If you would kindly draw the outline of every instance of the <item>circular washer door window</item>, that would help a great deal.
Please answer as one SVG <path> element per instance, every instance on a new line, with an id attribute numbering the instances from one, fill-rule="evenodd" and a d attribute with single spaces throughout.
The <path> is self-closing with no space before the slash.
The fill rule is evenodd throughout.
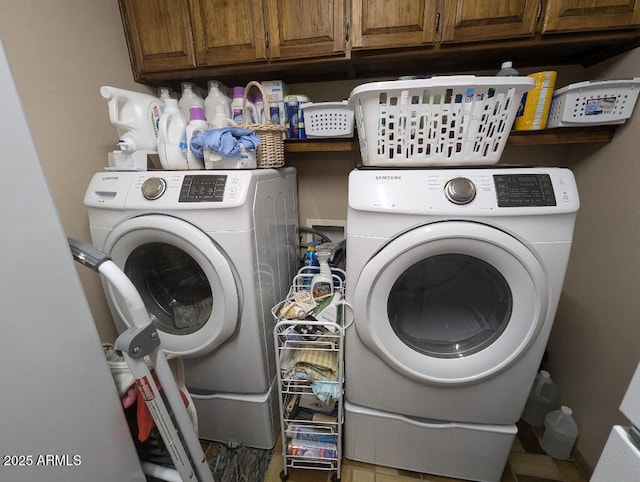
<path id="1" fill-rule="evenodd" d="M 107 239 L 105 250 L 135 285 L 143 300 L 151 319 L 159 332 L 163 350 L 168 353 L 183 356 L 201 355 L 218 347 L 234 333 L 237 327 L 241 302 L 241 290 L 233 267 L 226 256 L 210 237 L 189 223 L 172 217 L 159 215 L 148 215 L 130 219 L 117 226 Z M 110 304 L 124 325 L 130 325 L 125 302 L 111 286 L 107 285 L 107 294 Z"/>

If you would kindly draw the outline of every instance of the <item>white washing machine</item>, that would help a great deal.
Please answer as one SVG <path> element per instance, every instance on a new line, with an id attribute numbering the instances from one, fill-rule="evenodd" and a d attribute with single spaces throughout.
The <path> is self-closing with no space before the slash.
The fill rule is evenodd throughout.
<path id="1" fill-rule="evenodd" d="M 345 456 L 366 462 L 473 480 L 500 480 L 516 432 L 516 426 L 540 363 L 554 319 L 569 257 L 579 198 L 574 178 L 570 170 L 557 168 L 494 167 L 477 169 L 355 170 L 350 174 L 347 226 L 347 265 L 346 298 L 353 308 L 354 324 L 347 330 L 345 350 L 346 379 Z"/>
<path id="2" fill-rule="evenodd" d="M 297 181 L 294 167 L 275 170 L 107 172 L 95 174 L 83 200 L 88 208 L 92 243 L 108 254 L 136 285 L 157 328 L 166 352 L 184 358 L 185 380 L 198 412 L 199 437 L 207 439 L 232 442 L 262 448 L 272 448 L 277 432 L 277 398 L 275 354 L 272 335 L 274 322 L 270 309 L 286 295 L 297 266 Z M 122 310 L 122 301 L 109 284 L 104 282 L 107 300 L 119 331 L 128 326 Z"/>

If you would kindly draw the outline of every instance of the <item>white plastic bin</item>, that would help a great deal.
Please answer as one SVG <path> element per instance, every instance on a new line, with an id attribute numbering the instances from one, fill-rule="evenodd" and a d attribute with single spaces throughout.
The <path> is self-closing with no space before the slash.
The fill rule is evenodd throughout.
<path id="1" fill-rule="evenodd" d="M 587 81 L 569 85 L 555 91 L 549 112 L 547 128 L 596 125 L 622 124 L 631 116 L 637 99 L 640 87 L 640 78 L 619 80 L 605 80 Z"/>

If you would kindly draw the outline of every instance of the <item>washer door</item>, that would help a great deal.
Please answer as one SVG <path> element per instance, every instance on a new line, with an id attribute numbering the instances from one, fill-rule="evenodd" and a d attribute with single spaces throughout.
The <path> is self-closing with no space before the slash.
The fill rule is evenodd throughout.
<path id="1" fill-rule="evenodd" d="M 132 281 L 138 290 L 159 333 L 163 350 L 167 353 L 183 356 L 201 355 L 214 349 L 224 342 L 236 331 L 241 303 L 241 292 L 231 263 L 212 239 L 203 232 L 185 221 L 165 215 L 146 215 L 130 219 L 117 226 L 107 239 L 104 250 Z M 125 326 L 129 327 L 123 300 L 107 281 L 103 280 L 110 305 Z"/>
<path id="2" fill-rule="evenodd" d="M 442 385 L 475 383 L 504 369 L 519 358 L 536 337 L 546 319 L 548 300 L 544 271 L 536 258 L 525 245 L 503 231 L 474 222 L 440 222 L 413 229 L 392 240 L 368 261 L 357 280 L 353 298 L 354 317 L 358 333 L 363 342 L 389 365 L 403 375 L 423 382 Z"/>

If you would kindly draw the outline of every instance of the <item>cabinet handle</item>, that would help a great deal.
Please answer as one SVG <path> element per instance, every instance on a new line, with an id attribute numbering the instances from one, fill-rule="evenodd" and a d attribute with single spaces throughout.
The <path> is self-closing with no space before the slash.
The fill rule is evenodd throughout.
<path id="1" fill-rule="evenodd" d="M 435 33 L 439 33 L 440 19 L 441 15 L 440 12 L 437 12 L 436 17 L 436 22 Z"/>

